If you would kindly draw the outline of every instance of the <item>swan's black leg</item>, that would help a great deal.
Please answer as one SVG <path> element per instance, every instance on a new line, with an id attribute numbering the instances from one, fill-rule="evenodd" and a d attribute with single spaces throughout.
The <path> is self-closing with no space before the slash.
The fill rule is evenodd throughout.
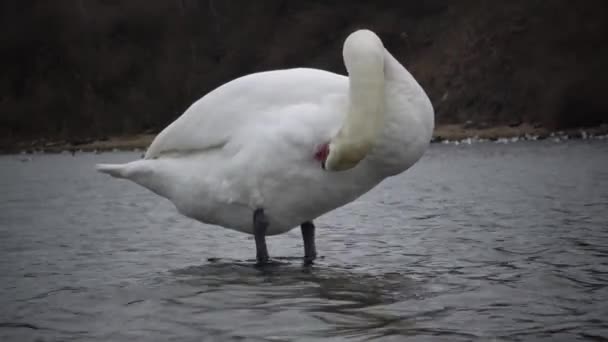
<path id="1" fill-rule="evenodd" d="M 267 263 L 269 258 L 266 243 L 266 231 L 269 224 L 267 218 L 264 213 L 264 209 L 255 209 L 253 216 L 253 230 L 255 239 L 256 247 L 256 256 L 257 264 L 260 265 Z"/>
<path id="2" fill-rule="evenodd" d="M 301 230 L 303 239 L 304 247 L 304 263 L 308 265 L 308 264 L 312 264 L 315 259 L 317 255 L 316 253 L 315 238 L 315 227 L 312 221 L 308 221 L 301 224 Z"/>

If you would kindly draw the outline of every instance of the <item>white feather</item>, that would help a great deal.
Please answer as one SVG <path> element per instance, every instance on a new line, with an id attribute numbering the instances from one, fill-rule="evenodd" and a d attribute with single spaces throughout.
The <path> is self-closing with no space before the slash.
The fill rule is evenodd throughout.
<path id="1" fill-rule="evenodd" d="M 434 125 L 433 108 L 426 94 L 411 75 L 383 48 L 376 34 L 363 30 L 352 34 L 345 45 L 344 55 L 351 78 L 315 69 L 291 69 L 256 73 L 236 79 L 214 90 L 196 102 L 181 116 L 159 134 L 146 152 L 145 159 L 122 165 L 98 166 L 100 171 L 131 180 L 172 201 L 181 213 L 202 222 L 248 233 L 252 233 L 252 214 L 255 209 L 263 207 L 270 223 L 267 235 L 280 234 L 354 200 L 388 177 L 405 171 L 420 158 L 428 146 Z M 361 70 L 360 75 L 376 70 L 380 75 L 369 92 L 360 87 L 357 100 L 352 98 L 353 75 Z M 331 142 L 330 156 L 335 162 L 337 172 L 325 171 L 314 155 L 319 146 Z M 353 146 L 365 146 L 365 154 L 353 153 Z M 379 68 L 369 66 L 379 61 Z M 364 105 L 376 101 L 377 105 Z M 354 155 L 354 162 L 347 161 Z"/>

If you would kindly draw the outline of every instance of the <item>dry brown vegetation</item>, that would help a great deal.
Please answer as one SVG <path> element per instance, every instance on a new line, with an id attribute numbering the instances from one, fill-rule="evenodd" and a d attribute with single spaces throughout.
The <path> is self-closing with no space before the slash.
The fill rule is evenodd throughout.
<path id="1" fill-rule="evenodd" d="M 65 141 L 80 144 L 105 137 L 157 132 L 183 112 L 188 105 L 212 89 L 240 75 L 263 70 L 301 66 L 316 67 L 344 73 L 339 49 L 347 34 L 356 28 L 367 27 L 377 31 L 393 54 L 407 66 L 427 90 L 435 106 L 439 123 L 459 125 L 466 122 L 468 129 L 482 129 L 526 123 L 542 126 L 544 130 L 597 125 L 607 121 L 608 100 L 604 93 L 608 70 L 607 17 L 608 2 L 601 0 L 574 2 L 563 0 L 518 0 L 497 2 L 488 0 L 370 1 L 294 1 L 272 0 L 255 1 L 183 0 L 173 1 L 119 0 L 3 1 L 0 5 L 0 62 L 4 68 L 0 82 L 0 146 L 14 146 L 17 142 Z"/>

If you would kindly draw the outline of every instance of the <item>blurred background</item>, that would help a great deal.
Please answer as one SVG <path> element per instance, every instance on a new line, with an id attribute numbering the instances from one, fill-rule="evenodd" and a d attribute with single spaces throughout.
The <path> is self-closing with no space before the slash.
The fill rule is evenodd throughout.
<path id="1" fill-rule="evenodd" d="M 596 126 L 607 122 L 608 97 L 604 95 L 608 69 L 608 5 L 607 1 L 521 0 L 502 2 L 480 0 L 374 1 L 296 1 L 274 0 L 253 1 L 185 0 L 168 1 L 70 0 L 54 1 L 3 1 L 0 5 L 0 63 L 3 67 L 0 83 L 0 143 L 5 146 L 21 141 L 64 139 L 75 142 L 121 135 L 156 133 L 182 113 L 191 103 L 225 82 L 249 73 L 279 68 L 310 67 L 345 73 L 341 55 L 341 46 L 346 36 L 357 28 L 370 28 L 379 34 L 386 46 L 416 77 L 428 93 L 435 107 L 439 125 L 462 125 L 468 128 L 530 125 L 554 130 Z"/>

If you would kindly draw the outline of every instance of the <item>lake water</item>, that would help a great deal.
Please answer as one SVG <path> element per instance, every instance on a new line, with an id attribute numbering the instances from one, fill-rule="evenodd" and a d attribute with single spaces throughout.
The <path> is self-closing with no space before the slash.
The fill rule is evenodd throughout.
<path id="1" fill-rule="evenodd" d="M 362 341 L 547 341 L 608 341 L 608 143 L 600 141 L 574 141 L 558 143 L 544 141 L 507 144 L 483 143 L 464 146 L 434 144 L 422 160 L 405 174 L 389 179 L 357 201 L 317 219 L 317 246 L 321 259 L 311 268 L 301 266 L 302 244 L 299 229 L 268 239 L 269 252 L 279 262 L 263 269 L 253 268 L 255 244 L 251 236 L 213 226 L 206 226 L 178 215 L 172 204 L 135 185 L 94 172 L 96 162 L 121 162 L 138 158 L 141 153 L 67 154 L 0 157 L 0 341 Z"/>

